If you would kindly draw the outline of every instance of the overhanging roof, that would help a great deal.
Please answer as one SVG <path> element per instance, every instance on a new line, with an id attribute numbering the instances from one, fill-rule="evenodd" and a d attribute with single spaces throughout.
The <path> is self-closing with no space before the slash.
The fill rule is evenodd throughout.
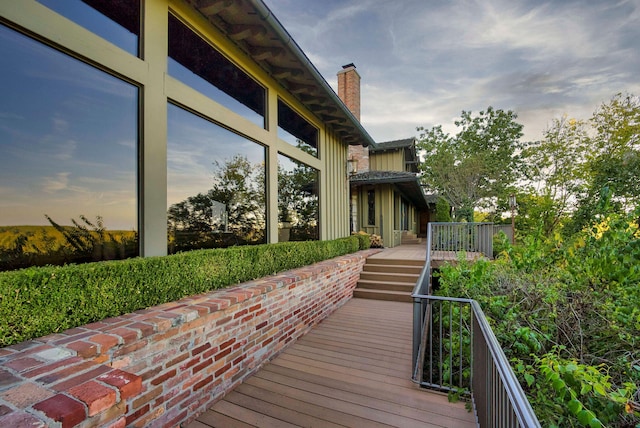
<path id="1" fill-rule="evenodd" d="M 375 146 L 375 142 L 349 110 L 273 14 L 261 0 L 187 0 L 190 4 L 256 62 L 284 88 L 291 93 L 306 107 L 338 134 L 342 140 L 351 145 Z"/>
<path id="2" fill-rule="evenodd" d="M 369 171 L 358 173 L 351 176 L 349 180 L 352 186 L 370 185 L 391 184 L 395 186 L 401 193 L 415 205 L 418 209 L 427 210 L 429 205 L 418 178 L 414 173 L 398 171 Z"/>
<path id="3" fill-rule="evenodd" d="M 418 171 L 418 159 L 416 149 L 416 138 L 414 137 L 403 139 L 377 143 L 376 145 L 369 148 L 370 155 L 374 155 L 379 153 L 383 153 L 389 151 L 404 151 L 405 167 L 412 172 L 417 173 Z"/>

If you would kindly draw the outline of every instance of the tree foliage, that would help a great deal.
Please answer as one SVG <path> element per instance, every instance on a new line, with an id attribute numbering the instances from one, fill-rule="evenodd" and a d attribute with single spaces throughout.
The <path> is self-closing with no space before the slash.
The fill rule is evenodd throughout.
<path id="1" fill-rule="evenodd" d="M 211 189 L 204 193 L 198 193 L 170 206 L 168 210 L 168 227 L 170 235 L 170 248 L 171 252 L 187 249 L 215 247 L 241 243 L 264 243 L 265 233 L 265 201 L 264 166 L 251 164 L 246 157 L 238 155 L 222 163 L 215 161 Z M 226 224 L 222 224 L 222 220 L 213 216 L 213 201 L 226 205 Z M 229 234 L 214 233 L 228 230 Z"/>
<path id="2" fill-rule="evenodd" d="M 528 144 L 522 154 L 526 167 L 525 172 L 530 188 L 524 197 L 519 198 L 522 215 L 541 220 L 539 224 L 543 232 L 548 236 L 555 230 L 566 216 L 575 209 L 578 195 L 582 194 L 586 185 L 585 174 L 585 164 L 590 148 L 587 125 L 584 121 L 569 119 L 566 115 L 559 119 L 554 119 L 551 124 L 544 132 L 543 139 L 537 142 Z M 527 202 L 533 202 L 529 207 Z"/>
<path id="3" fill-rule="evenodd" d="M 508 194 L 520 177 L 520 158 L 518 154 L 521 147 L 522 125 L 516 122 L 517 115 L 513 112 L 488 107 L 486 111 L 481 111 L 474 117 L 470 111 L 463 111 L 460 119 L 454 122 L 460 131 L 454 136 L 444 133 L 441 124 L 430 129 L 418 128 L 420 133 L 417 148 L 424 152 L 424 161 L 420 164 L 422 180 L 427 189 L 444 197 L 454 209 L 456 218 L 473 221 L 473 208 L 493 198 L 500 197 Z"/>
<path id="4" fill-rule="evenodd" d="M 640 96 L 617 94 L 607 103 L 603 103 L 596 111 L 591 119 L 591 124 L 595 132 L 585 164 L 585 174 L 588 180 L 585 191 L 580 197 L 577 211 L 574 217 L 573 231 L 580 229 L 593 217 L 600 214 L 597 210 L 598 202 L 605 198 L 610 198 L 612 207 L 619 211 L 629 211 L 640 204 L 640 134 Z"/>
<path id="5" fill-rule="evenodd" d="M 594 221 L 571 240 L 554 239 L 550 240 L 531 235 L 525 238 L 522 245 L 512 248 L 507 242 L 503 253 L 495 262 L 483 261 L 471 264 L 461 259 L 458 265 L 445 267 L 441 270 L 439 295 L 473 298 L 479 302 L 514 369 L 542 425 L 552 427 L 596 426 L 627 427 L 640 425 L 640 282 L 640 231 L 634 220 L 640 212 L 624 215 L 611 213 L 604 219 Z"/>

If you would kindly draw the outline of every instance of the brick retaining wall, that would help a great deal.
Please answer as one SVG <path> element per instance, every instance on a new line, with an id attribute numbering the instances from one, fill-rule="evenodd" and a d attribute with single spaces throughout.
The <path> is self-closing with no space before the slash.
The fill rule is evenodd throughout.
<path id="1" fill-rule="evenodd" d="M 86 427 L 112 427 L 175 426 L 191 420 L 282 350 L 289 343 L 302 335 L 351 298 L 365 259 L 380 250 L 368 250 L 221 290 L 191 297 L 0 349 L 0 426 L 15 427 L 73 426 Z"/>

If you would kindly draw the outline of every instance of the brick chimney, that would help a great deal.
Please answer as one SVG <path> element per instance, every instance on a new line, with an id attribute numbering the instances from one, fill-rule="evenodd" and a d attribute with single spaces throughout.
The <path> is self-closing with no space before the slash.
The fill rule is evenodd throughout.
<path id="1" fill-rule="evenodd" d="M 360 76 L 356 70 L 356 66 L 352 63 L 343 66 L 341 70 L 337 73 L 338 83 L 338 95 L 357 120 L 360 121 Z M 357 160 L 357 168 L 358 172 L 364 172 L 369 170 L 369 152 L 368 147 L 358 146 L 349 146 L 349 159 L 353 159 Z"/>

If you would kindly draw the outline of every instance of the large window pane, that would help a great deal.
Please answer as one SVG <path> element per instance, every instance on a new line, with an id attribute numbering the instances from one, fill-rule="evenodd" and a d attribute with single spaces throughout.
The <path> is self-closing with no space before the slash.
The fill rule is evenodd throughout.
<path id="1" fill-rule="evenodd" d="M 266 92 L 264 88 L 174 16 L 169 14 L 169 56 L 168 67 L 169 74 L 261 127 L 265 127 L 265 106 Z"/>
<path id="2" fill-rule="evenodd" d="M 319 235 L 318 170 L 303 163 L 298 162 L 283 155 L 278 155 L 278 204 L 279 226 L 279 241 L 294 241 L 319 240 Z"/>
<path id="3" fill-rule="evenodd" d="M 318 158 L 318 130 L 301 116 L 282 101 L 278 99 L 278 136 L 289 144 L 293 145 Z"/>
<path id="4" fill-rule="evenodd" d="M 265 206 L 265 151 L 264 147 L 170 103 L 168 110 L 168 227 L 169 231 L 168 248 L 170 253 L 199 248 L 210 248 L 264 243 L 266 238 Z"/>
<path id="5" fill-rule="evenodd" d="M 79 262 L 138 256 L 137 221 L 137 181 L 138 89 L 133 86 L 5 27 L 0 26 L 0 145 L 0 271 L 32 265 Z"/>
<path id="6" fill-rule="evenodd" d="M 119 47 L 134 55 L 138 56 L 139 52 L 140 19 L 140 0 L 37 0 L 42 4 L 82 26 Z"/>

